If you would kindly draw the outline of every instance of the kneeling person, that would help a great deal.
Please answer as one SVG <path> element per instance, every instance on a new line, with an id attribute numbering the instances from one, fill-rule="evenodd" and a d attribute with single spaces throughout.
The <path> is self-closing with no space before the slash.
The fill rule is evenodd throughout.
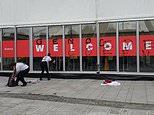
<path id="1" fill-rule="evenodd" d="M 27 84 L 27 83 L 24 79 L 24 77 L 28 74 L 29 70 L 29 66 L 24 63 L 20 62 L 22 61 L 20 60 L 15 64 L 14 77 L 14 78 L 17 77 L 16 80 L 16 84 L 17 86 L 19 81 L 20 81 L 24 84 L 21 86 L 26 86 Z"/>

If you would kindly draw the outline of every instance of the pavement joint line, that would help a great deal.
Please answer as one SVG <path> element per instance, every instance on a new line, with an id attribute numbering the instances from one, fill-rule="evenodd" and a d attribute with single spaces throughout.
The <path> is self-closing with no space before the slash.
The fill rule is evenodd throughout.
<path id="1" fill-rule="evenodd" d="M 44 95 L 40 94 L 24 93 L 0 93 L 0 97 L 11 98 L 19 98 L 23 99 L 38 100 L 46 101 L 59 102 L 74 104 L 92 105 L 97 106 L 106 106 L 118 108 L 125 108 L 132 109 L 149 110 L 154 110 L 154 104 L 137 103 L 122 102 L 118 101 L 114 101 L 102 100 L 92 99 L 80 98 L 68 97 L 53 95 Z"/>

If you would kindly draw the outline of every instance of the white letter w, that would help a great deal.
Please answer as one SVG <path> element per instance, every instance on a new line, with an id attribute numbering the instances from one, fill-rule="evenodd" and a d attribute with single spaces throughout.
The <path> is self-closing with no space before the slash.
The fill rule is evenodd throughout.
<path id="1" fill-rule="evenodd" d="M 43 52 L 44 46 L 45 45 L 36 45 L 36 51 L 39 52 Z"/>

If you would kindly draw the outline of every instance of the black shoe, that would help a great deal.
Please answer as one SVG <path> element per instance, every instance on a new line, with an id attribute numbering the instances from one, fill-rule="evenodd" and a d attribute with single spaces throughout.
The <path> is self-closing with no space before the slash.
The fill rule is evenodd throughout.
<path id="1" fill-rule="evenodd" d="M 18 84 L 15 84 L 15 86 L 18 86 Z"/>
<path id="2" fill-rule="evenodd" d="M 22 87 L 27 85 L 27 83 L 23 83 L 25 84 L 21 85 Z"/>
<path id="3" fill-rule="evenodd" d="M 40 78 L 40 81 L 44 79 Z"/>
<path id="4" fill-rule="evenodd" d="M 47 79 L 50 80 L 50 78 Z"/>
<path id="5" fill-rule="evenodd" d="M 18 83 L 16 81 L 15 86 L 18 86 Z"/>

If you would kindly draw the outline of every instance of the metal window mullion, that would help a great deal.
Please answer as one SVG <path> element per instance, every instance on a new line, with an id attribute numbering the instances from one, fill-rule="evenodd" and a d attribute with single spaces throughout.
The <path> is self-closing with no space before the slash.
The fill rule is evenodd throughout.
<path id="1" fill-rule="evenodd" d="M 64 25 L 62 26 L 63 32 L 62 38 L 63 44 L 62 42 L 63 47 L 62 45 L 63 51 L 63 71 L 65 71 L 65 34 Z"/>
<path id="2" fill-rule="evenodd" d="M 117 21 L 116 26 L 116 61 L 117 65 L 116 63 L 117 67 L 117 72 L 119 72 L 119 25 Z"/>
<path id="3" fill-rule="evenodd" d="M 80 24 L 79 29 L 79 34 L 80 46 L 80 71 L 82 71 L 82 26 Z"/>
<path id="4" fill-rule="evenodd" d="M 30 51 L 30 57 L 29 55 L 30 60 L 29 58 L 30 71 L 33 71 L 33 28 L 31 26 L 29 34 L 29 42 L 30 46 L 29 44 L 30 49 L 29 47 Z"/>
<path id="5" fill-rule="evenodd" d="M 48 45 L 49 41 L 48 43 L 49 37 L 49 27 L 47 25 L 46 30 L 46 56 L 49 52 L 48 48 L 49 49 L 48 47 L 50 46 Z"/>
<path id="6" fill-rule="evenodd" d="M 96 29 L 97 37 L 97 66 L 98 68 L 97 67 L 98 70 L 96 71 L 100 72 L 100 40 L 99 27 L 99 23 L 97 21 L 96 25 Z"/>
<path id="7" fill-rule="evenodd" d="M 17 62 L 17 30 L 15 26 L 14 31 L 14 62 Z"/>
<path id="8" fill-rule="evenodd" d="M 139 47 L 140 49 L 139 42 L 139 22 L 137 20 L 136 25 L 136 46 L 137 58 L 136 56 L 137 62 L 137 72 L 140 72 L 140 67 L 139 60 L 140 62 L 139 57 Z"/>
<path id="9" fill-rule="evenodd" d="M 1 61 L 1 71 L 2 69 L 2 56 L 3 58 L 2 53 L 2 30 L 1 28 L 0 35 L 0 46 L 1 50 L 0 53 L 1 57 L 0 58 L 1 58 L 0 63 Z"/>

